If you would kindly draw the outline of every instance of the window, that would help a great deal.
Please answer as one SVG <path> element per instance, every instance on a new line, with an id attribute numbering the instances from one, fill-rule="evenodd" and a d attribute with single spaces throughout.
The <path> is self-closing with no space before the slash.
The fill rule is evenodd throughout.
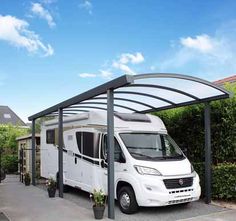
<path id="1" fill-rule="evenodd" d="M 133 158 L 141 160 L 146 160 L 155 161 L 168 159 L 173 160 L 180 159 L 184 159 L 184 155 L 183 154 L 176 143 L 172 140 L 170 136 L 165 134 L 149 133 L 121 133 L 120 135 L 127 149 Z"/>
<path id="2" fill-rule="evenodd" d="M 36 137 L 36 145 L 40 145 L 40 138 L 38 137 Z"/>
<path id="3" fill-rule="evenodd" d="M 123 153 L 119 144 L 116 138 L 114 138 L 114 160 L 117 162 L 119 162 L 120 158 L 120 154 L 122 154 L 124 158 L 124 156 Z M 103 142 L 102 154 L 102 158 L 107 159 L 107 135 L 104 135 Z"/>
<path id="4" fill-rule="evenodd" d="M 54 129 L 52 130 L 47 130 L 46 133 L 46 143 L 49 144 L 55 144 L 55 130 Z"/>
<path id="5" fill-rule="evenodd" d="M 78 148 L 80 153 L 86 156 L 94 158 L 99 158 L 99 134 L 95 133 L 87 132 L 76 132 L 76 136 Z"/>
<path id="6" fill-rule="evenodd" d="M 83 154 L 90 157 L 93 157 L 94 153 L 93 155 L 94 141 L 94 135 L 93 133 L 83 132 Z"/>
<path id="7" fill-rule="evenodd" d="M 7 113 L 6 113 L 3 115 L 5 119 L 11 119 L 11 115 Z"/>

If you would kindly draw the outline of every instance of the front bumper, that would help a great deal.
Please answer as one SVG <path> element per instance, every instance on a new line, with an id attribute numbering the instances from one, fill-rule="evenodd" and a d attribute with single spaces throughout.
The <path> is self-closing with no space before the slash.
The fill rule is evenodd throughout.
<path id="1" fill-rule="evenodd" d="M 147 177 L 140 182 L 139 186 L 139 190 L 135 191 L 138 204 L 140 206 L 148 207 L 163 206 L 176 204 L 189 202 L 198 200 L 200 196 L 201 192 L 201 188 L 199 184 L 199 178 L 197 174 L 196 173 L 194 179 L 193 177 L 193 182 L 192 186 L 187 187 L 183 188 L 167 189 L 163 181 L 163 177 L 154 178 L 152 177 Z M 182 176 L 178 178 L 182 178 L 184 176 Z M 175 177 L 173 178 L 177 178 L 179 177 Z"/>

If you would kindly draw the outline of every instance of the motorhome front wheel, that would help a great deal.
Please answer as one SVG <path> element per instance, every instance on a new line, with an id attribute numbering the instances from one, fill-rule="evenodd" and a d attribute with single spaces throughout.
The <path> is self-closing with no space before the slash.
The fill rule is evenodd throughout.
<path id="1" fill-rule="evenodd" d="M 137 212 L 138 208 L 138 205 L 136 201 L 135 194 L 132 188 L 128 186 L 125 186 L 121 188 L 118 194 L 118 200 L 120 209 L 123 213 L 130 214 Z"/>

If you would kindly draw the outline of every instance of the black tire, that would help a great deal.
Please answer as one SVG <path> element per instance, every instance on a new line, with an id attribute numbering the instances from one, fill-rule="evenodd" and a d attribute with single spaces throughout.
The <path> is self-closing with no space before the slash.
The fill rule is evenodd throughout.
<path id="1" fill-rule="evenodd" d="M 68 185 L 63 184 L 63 193 L 65 193 L 69 192 L 70 188 Z M 59 189 L 59 173 L 57 173 L 57 180 L 56 178 L 57 189 Z"/>
<path id="2" fill-rule="evenodd" d="M 122 212 L 126 214 L 132 214 L 137 212 L 138 210 L 138 205 L 136 199 L 135 194 L 131 186 L 125 186 L 121 188 L 118 193 L 118 199 L 119 207 Z"/>

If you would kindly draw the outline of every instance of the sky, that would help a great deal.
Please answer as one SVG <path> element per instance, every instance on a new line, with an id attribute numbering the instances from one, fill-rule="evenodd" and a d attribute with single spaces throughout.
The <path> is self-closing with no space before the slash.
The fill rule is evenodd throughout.
<path id="1" fill-rule="evenodd" d="M 0 0 L 0 105 L 7 105 L 14 111 L 26 122 L 29 116 L 62 101 L 124 74 L 157 73 L 180 73 L 202 78 L 206 80 L 212 81 L 236 74 L 236 0 L 230 0 L 168 0 L 164 1 L 160 0 L 55 0 Z"/>

